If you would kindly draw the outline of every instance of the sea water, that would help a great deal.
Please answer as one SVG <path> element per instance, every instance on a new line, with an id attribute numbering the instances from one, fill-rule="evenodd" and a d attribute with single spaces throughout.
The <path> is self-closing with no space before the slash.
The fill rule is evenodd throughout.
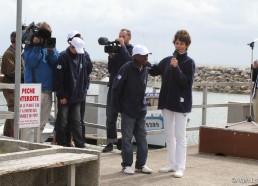
<path id="1" fill-rule="evenodd" d="M 229 102 L 244 102 L 249 103 L 250 101 L 250 95 L 237 94 L 219 93 L 208 93 L 207 99 L 207 103 L 210 104 L 225 104 Z M 227 122 L 227 107 L 216 107 L 214 108 L 207 108 L 207 118 L 206 125 L 209 126 L 216 126 L 225 125 Z M 191 113 L 189 115 L 189 121 L 187 125 L 187 127 L 196 127 L 201 125 L 202 115 L 202 109 L 200 108 L 193 108 Z M 198 135 L 199 137 L 198 131 L 188 131 L 187 133 L 188 145 L 191 145 L 198 144 Z M 200 92 L 193 91 L 193 105 L 200 105 L 202 104 L 203 94 L 204 93 Z M 0 110 L 6 111 L 7 110 L 5 98 L 3 96 L 2 92 L 0 92 Z M 99 89 L 98 85 L 92 84 L 89 89 L 88 94 L 98 94 Z M 5 120 L 0 120 L 0 126 L 3 125 Z M 156 111 L 160 113 L 162 112 L 158 111 Z"/>

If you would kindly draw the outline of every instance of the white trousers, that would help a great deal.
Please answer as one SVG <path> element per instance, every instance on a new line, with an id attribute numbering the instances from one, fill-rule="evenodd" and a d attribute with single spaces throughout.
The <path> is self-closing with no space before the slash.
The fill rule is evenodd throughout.
<path id="1" fill-rule="evenodd" d="M 52 92 L 45 92 L 43 91 L 41 95 L 41 103 L 40 120 L 40 142 L 42 142 L 41 135 L 42 137 L 42 133 L 50 115 L 51 110 L 52 106 Z M 25 134 L 25 138 L 24 140 L 31 142 L 35 142 L 36 136 L 34 136 L 35 132 L 34 128 L 28 128 L 30 129 L 26 129 Z"/>
<path id="2" fill-rule="evenodd" d="M 163 114 L 164 128 L 166 141 L 167 151 L 167 158 L 168 162 L 167 166 L 168 166 L 176 170 L 180 170 L 183 171 L 185 170 L 186 158 L 186 150 L 187 146 L 186 133 L 186 127 L 187 123 L 188 113 L 183 113 L 173 112 L 166 109 L 161 110 Z"/>

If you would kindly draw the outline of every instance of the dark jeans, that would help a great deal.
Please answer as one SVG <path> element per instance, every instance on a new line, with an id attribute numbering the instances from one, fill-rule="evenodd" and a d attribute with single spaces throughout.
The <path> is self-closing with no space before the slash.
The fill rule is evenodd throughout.
<path id="1" fill-rule="evenodd" d="M 117 138 L 117 127 L 116 123 L 117 121 L 118 113 L 113 107 L 111 103 L 111 87 L 109 87 L 108 94 L 107 93 L 106 114 L 106 121 L 107 131 L 106 129 L 107 135 L 107 142 L 110 143 L 114 143 L 118 141 Z"/>
<path id="2" fill-rule="evenodd" d="M 83 100 L 80 104 L 80 113 L 81 117 L 82 131 L 82 135 L 85 142 L 86 142 L 85 132 L 86 128 L 84 124 L 84 120 L 85 108 L 86 103 L 84 102 L 87 100 Z"/>
<path id="3" fill-rule="evenodd" d="M 135 139 L 137 147 L 136 157 L 135 168 L 139 169 L 140 168 L 145 165 L 147 158 L 148 150 L 148 146 L 146 138 L 145 121 L 145 117 L 140 118 L 136 119 L 129 117 L 125 114 L 121 113 L 122 119 L 121 123 L 122 135 L 122 164 L 121 162 L 122 167 L 131 166 L 132 166 L 133 162 L 133 145 L 131 141 L 132 141 L 133 135 Z"/>
<path id="4" fill-rule="evenodd" d="M 80 107 L 81 120 L 82 128 L 82 136 L 84 140 L 85 143 L 86 141 L 85 132 L 86 128 L 84 124 L 84 119 L 85 107 L 86 103 L 84 102 L 87 100 L 85 100 L 81 102 Z M 66 136 L 67 142 L 67 146 L 71 141 L 71 136 L 72 138 L 71 134 L 70 125 L 70 121 L 68 117 L 68 121 L 69 121 L 68 123 L 67 130 L 66 134 L 67 132 L 67 138 Z M 57 125 L 57 119 L 55 123 L 54 131 L 56 131 Z"/>
<path id="5" fill-rule="evenodd" d="M 69 123 L 69 127 L 73 136 L 73 138 L 76 147 L 83 148 L 84 146 L 84 140 L 82 136 L 81 113 L 80 115 L 80 102 L 76 103 L 74 103 L 62 105 L 63 104 L 58 103 L 58 107 L 57 120 L 56 125 L 57 123 L 56 130 L 56 136 L 57 144 L 63 146 L 67 146 L 67 141 L 70 141 L 67 139 L 68 121 Z"/>

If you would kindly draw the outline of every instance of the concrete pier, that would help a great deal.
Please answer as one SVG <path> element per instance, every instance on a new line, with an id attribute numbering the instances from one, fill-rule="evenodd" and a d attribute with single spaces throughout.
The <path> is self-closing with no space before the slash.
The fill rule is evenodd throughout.
<path id="1" fill-rule="evenodd" d="M 199 154 L 197 145 L 192 147 L 188 147 L 186 169 L 183 178 L 174 178 L 171 173 L 159 173 L 158 170 L 166 164 L 166 149 L 149 150 L 147 165 L 154 170 L 153 174 L 148 175 L 139 173 L 135 173 L 134 175 L 127 175 L 121 172 L 121 158 L 120 151 L 116 150 L 110 153 L 102 153 L 100 167 L 100 185 L 103 186 L 153 186 L 193 186 L 227 186 L 234 185 L 232 186 L 258 185 L 258 161 L 254 160 L 220 156 L 208 154 Z"/>

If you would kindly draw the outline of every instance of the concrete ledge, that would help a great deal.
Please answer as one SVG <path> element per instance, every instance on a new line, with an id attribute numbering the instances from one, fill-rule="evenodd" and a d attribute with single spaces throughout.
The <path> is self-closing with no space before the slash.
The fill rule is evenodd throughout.
<path id="1" fill-rule="evenodd" d="M 22 185 L 31 186 L 38 185 L 42 186 L 49 185 L 57 186 L 66 185 L 70 186 L 71 185 L 90 185 L 94 186 L 99 185 L 100 165 L 100 152 L 95 150 L 82 149 L 76 148 L 69 148 L 36 143 L 30 143 L 25 141 L 4 139 L 0 139 L 0 149 L 8 148 L 9 151 L 4 154 L 0 154 L 0 185 Z M 17 147 L 23 148 L 27 151 L 16 152 Z"/>

